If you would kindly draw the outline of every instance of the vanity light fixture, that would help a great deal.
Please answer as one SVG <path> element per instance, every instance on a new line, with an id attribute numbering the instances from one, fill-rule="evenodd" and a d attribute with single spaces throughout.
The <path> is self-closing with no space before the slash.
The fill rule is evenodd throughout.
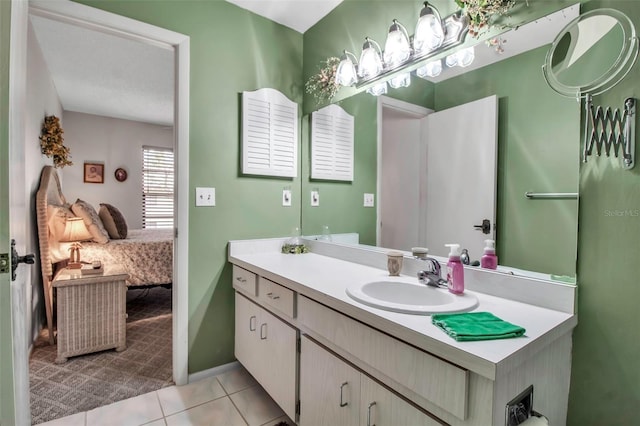
<path id="1" fill-rule="evenodd" d="M 387 93 L 387 84 L 393 88 L 406 87 L 410 85 L 411 78 L 410 73 L 415 69 L 417 75 L 422 78 L 435 77 L 442 72 L 443 64 L 441 59 L 429 61 L 428 60 L 439 54 L 462 44 L 468 31 L 468 19 L 460 10 L 442 19 L 437 9 L 425 1 L 418 19 L 414 36 L 409 36 L 404 26 L 394 18 L 389 29 L 383 52 L 380 45 L 372 39 L 366 36 L 358 63 L 354 55 L 345 50 L 336 72 L 336 81 L 339 85 L 360 87 L 368 85 L 367 92 L 376 96 Z M 447 66 L 467 66 L 473 62 L 475 55 L 472 47 L 447 57 Z M 421 63 L 425 63 L 420 68 L 416 67 Z"/>
<path id="2" fill-rule="evenodd" d="M 363 45 L 359 63 L 357 75 L 362 78 L 372 78 L 377 76 L 383 71 L 383 64 L 381 56 L 381 50 L 378 43 L 368 37 L 365 37 L 365 42 Z"/>
<path id="3" fill-rule="evenodd" d="M 383 59 L 385 64 L 389 67 L 395 67 L 407 61 L 410 57 L 412 52 L 408 34 L 404 26 L 395 19 L 390 27 L 385 44 Z"/>

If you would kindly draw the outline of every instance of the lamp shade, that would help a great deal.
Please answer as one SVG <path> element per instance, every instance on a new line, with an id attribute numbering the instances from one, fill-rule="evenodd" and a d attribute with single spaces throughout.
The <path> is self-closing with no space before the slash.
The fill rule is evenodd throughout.
<path id="1" fill-rule="evenodd" d="M 351 86 L 355 84 L 357 80 L 356 66 L 354 62 L 355 58 L 350 52 L 344 51 L 343 55 L 339 64 L 336 71 L 336 81 L 339 85 L 344 86 Z"/>
<path id="2" fill-rule="evenodd" d="M 60 241 L 65 242 L 74 242 L 90 240 L 92 237 L 89 231 L 86 227 L 82 218 L 80 217 L 71 217 L 66 220 L 64 232 Z"/>
<path id="3" fill-rule="evenodd" d="M 372 94 L 370 95 L 378 96 L 383 95 L 387 93 L 387 83 L 388 82 L 384 81 L 382 82 L 377 84 L 367 89 L 367 93 Z"/>
<path id="4" fill-rule="evenodd" d="M 358 76 L 362 78 L 371 78 L 380 74 L 383 69 L 380 47 L 375 41 L 366 37 L 360 57 L 358 69 Z"/>
<path id="5" fill-rule="evenodd" d="M 415 51 L 417 55 L 437 49 L 443 43 L 445 35 L 445 29 L 438 10 L 427 2 L 425 2 L 419 18 L 417 22 L 414 36 L 413 45 Z"/>
<path id="6" fill-rule="evenodd" d="M 395 76 L 389 80 L 389 84 L 392 88 L 396 88 L 407 87 L 409 86 L 411 82 L 410 73 L 405 73 Z"/>
<path id="7" fill-rule="evenodd" d="M 394 67 L 407 61 L 411 55 L 411 47 L 408 34 L 404 26 L 394 19 L 392 24 L 389 29 L 388 35 L 385 43 L 384 56 L 383 54 L 384 63 L 389 67 Z"/>

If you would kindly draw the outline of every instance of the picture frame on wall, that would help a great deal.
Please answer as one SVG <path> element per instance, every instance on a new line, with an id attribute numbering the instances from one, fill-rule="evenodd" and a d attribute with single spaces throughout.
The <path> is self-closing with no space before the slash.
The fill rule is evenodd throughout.
<path id="1" fill-rule="evenodd" d="M 100 184 L 104 183 L 104 164 L 98 163 L 94 163 L 84 162 L 84 183 L 96 183 Z"/>

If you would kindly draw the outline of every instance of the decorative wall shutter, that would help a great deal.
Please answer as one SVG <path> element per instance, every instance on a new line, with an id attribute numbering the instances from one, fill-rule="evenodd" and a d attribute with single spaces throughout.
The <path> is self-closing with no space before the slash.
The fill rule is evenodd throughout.
<path id="1" fill-rule="evenodd" d="M 242 92 L 242 174 L 290 177 L 297 177 L 298 129 L 298 105 L 280 92 L 274 89 L 266 88 L 250 92 Z"/>
<path id="2" fill-rule="evenodd" d="M 337 105 L 330 105 L 312 113 L 311 134 L 311 178 L 319 179 L 349 181 L 353 181 L 354 145 L 354 117 Z"/>

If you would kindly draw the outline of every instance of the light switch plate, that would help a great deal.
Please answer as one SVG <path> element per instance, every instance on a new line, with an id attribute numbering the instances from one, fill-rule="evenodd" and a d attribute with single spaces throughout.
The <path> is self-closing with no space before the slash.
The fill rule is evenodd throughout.
<path id="1" fill-rule="evenodd" d="M 315 190 L 312 190 L 311 193 L 311 206 L 315 207 L 319 206 L 319 191 Z"/>
<path id="2" fill-rule="evenodd" d="M 215 206 L 215 188 L 207 187 L 196 187 L 196 206 Z"/>
<path id="3" fill-rule="evenodd" d="M 283 189 L 282 196 L 282 206 L 289 207 L 292 205 L 291 196 L 292 198 L 291 190 L 287 189 Z"/>
<path id="4" fill-rule="evenodd" d="M 370 193 L 365 193 L 364 196 L 364 207 L 374 207 L 374 194 Z"/>

